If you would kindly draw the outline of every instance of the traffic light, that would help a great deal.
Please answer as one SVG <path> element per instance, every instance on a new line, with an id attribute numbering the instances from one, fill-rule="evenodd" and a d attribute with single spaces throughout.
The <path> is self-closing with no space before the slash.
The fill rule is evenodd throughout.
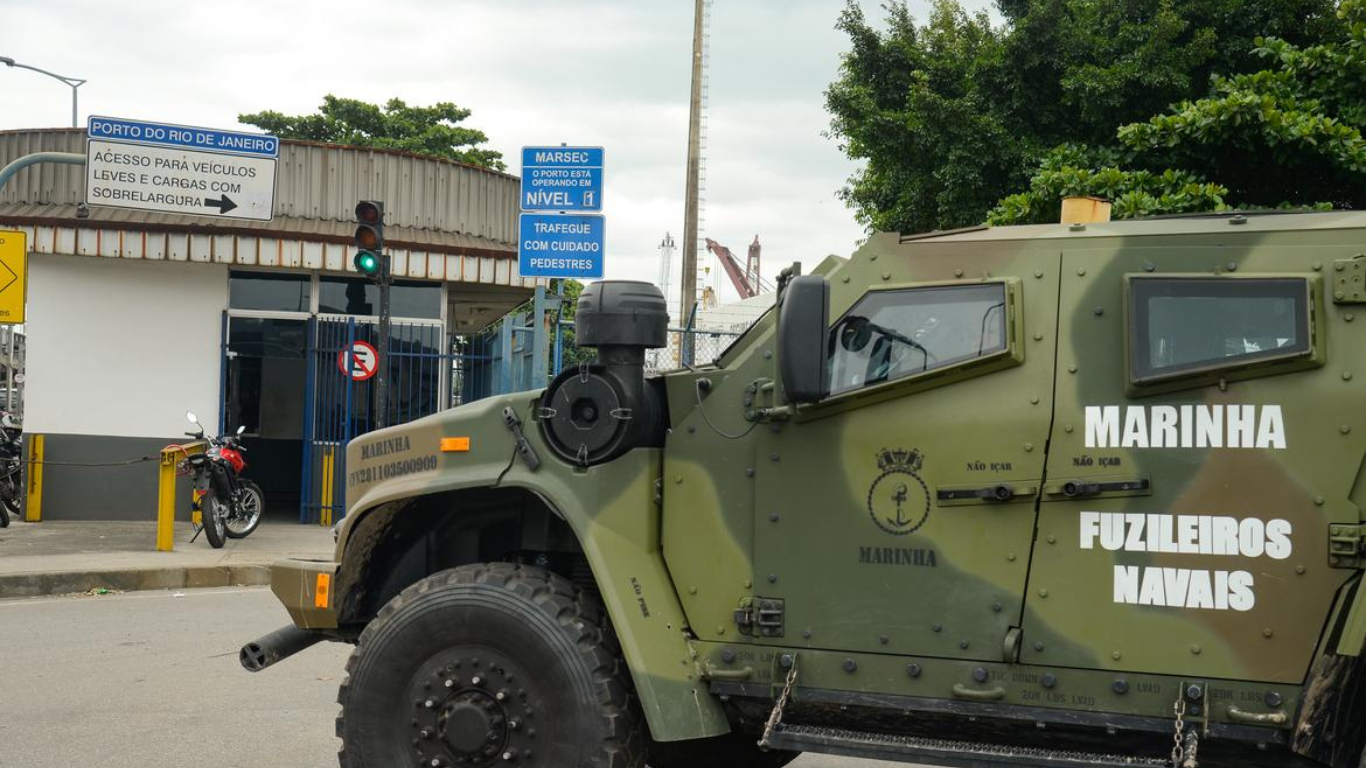
<path id="1" fill-rule="evenodd" d="M 355 232 L 355 243 L 357 250 L 353 260 L 354 265 L 360 273 L 376 280 L 382 280 L 382 262 L 384 215 L 383 202 L 363 200 L 356 205 L 355 212 L 358 225 Z"/>

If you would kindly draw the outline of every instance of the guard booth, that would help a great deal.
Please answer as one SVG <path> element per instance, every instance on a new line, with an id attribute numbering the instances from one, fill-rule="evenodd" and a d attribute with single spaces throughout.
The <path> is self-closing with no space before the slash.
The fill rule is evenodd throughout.
<path id="1" fill-rule="evenodd" d="M 208 428 L 228 432 L 244 425 L 249 476 L 263 487 L 272 518 L 329 524 L 343 511 L 344 443 L 374 425 L 373 376 L 366 376 L 364 344 L 375 344 L 377 289 L 352 268 L 355 203 L 362 198 L 386 201 L 386 240 L 395 276 L 390 360 L 390 423 L 400 423 L 480 396 L 539 385 L 529 374 L 512 376 L 539 326 L 524 320 L 515 333 L 499 319 L 536 296 L 546 283 L 516 274 L 518 180 L 510 175 L 397 152 L 282 141 L 271 221 L 253 221 L 83 205 L 85 180 L 82 166 L 36 165 L 20 171 L 0 192 L 0 228 L 26 231 L 30 250 L 25 397 L 25 432 L 42 436 L 46 461 L 38 510 L 43 519 L 154 519 L 156 471 L 130 460 L 156 455 L 166 444 L 184 440 L 186 409 L 197 411 Z M 85 152 L 83 129 L 0 131 L 0 166 L 34 152 Z"/>

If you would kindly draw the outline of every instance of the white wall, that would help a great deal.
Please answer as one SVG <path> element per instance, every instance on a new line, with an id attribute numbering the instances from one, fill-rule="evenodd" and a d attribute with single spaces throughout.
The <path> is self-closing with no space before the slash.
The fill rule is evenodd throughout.
<path id="1" fill-rule="evenodd" d="M 31 254 L 29 264 L 25 428 L 28 432 L 141 437 L 176 437 L 189 428 L 183 412 L 194 409 L 210 431 L 217 427 L 220 378 L 221 313 L 226 307 L 228 289 L 226 265 Z"/>

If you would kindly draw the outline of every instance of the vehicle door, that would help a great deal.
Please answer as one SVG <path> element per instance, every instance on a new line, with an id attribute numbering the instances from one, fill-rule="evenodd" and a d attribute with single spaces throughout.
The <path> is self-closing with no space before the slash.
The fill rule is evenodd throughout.
<path id="1" fill-rule="evenodd" d="M 754 558 L 756 617 L 783 622 L 781 644 L 869 652 L 999 660 L 1019 618 L 1049 422 L 1058 267 L 1058 251 L 1028 251 L 1013 243 L 1015 254 L 922 247 L 915 253 L 886 253 L 860 288 L 861 255 L 854 258 L 852 283 L 837 276 L 832 280 L 830 397 L 800 410 L 794 420 L 758 436 Z M 967 265 L 981 275 L 984 262 L 1006 277 L 961 278 Z M 762 641 L 773 629 L 757 626 L 752 633 Z"/>
<path id="2" fill-rule="evenodd" d="M 1359 513 L 1349 498 L 1366 448 L 1360 391 L 1350 360 L 1356 327 L 1342 320 L 1354 310 L 1325 296 L 1324 271 L 1360 248 L 1288 241 L 1284 235 L 1259 241 L 1224 238 L 1205 247 L 1152 247 L 1139 239 L 1064 252 L 1056 413 L 1029 584 L 1021 660 L 1035 664 L 1289 683 L 1303 680 L 1339 586 L 1351 572 L 1330 567 L 1327 556 L 1331 522 L 1357 522 Z"/>

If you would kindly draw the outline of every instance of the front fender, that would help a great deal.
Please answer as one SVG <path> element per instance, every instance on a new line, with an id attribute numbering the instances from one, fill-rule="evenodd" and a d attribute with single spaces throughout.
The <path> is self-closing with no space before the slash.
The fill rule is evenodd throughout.
<path id="1" fill-rule="evenodd" d="M 503 421 L 503 409 L 510 406 L 522 414 L 539 396 L 539 390 L 483 399 L 407 423 L 363 435 L 348 443 L 345 470 L 347 514 L 338 536 L 335 558 L 340 563 L 350 537 L 360 520 L 370 511 L 386 503 L 439 492 L 494 486 L 507 470 L 515 452 L 515 438 Z M 443 451 L 443 439 L 453 441 Z"/>
<path id="2" fill-rule="evenodd" d="M 655 496 L 662 465 L 660 449 L 636 449 L 610 462 L 587 469 L 576 469 L 549 455 L 536 437 L 533 441 L 542 452 L 543 462 L 535 472 L 517 460 L 503 477 L 502 486 L 524 488 L 540 496 L 570 525 L 583 549 L 618 638 L 653 737 L 663 742 L 725 734 L 730 728 L 722 706 L 699 677 L 693 653 L 688 645 L 687 620 L 663 559 L 660 539 L 661 511 Z"/>
<path id="3" fill-rule="evenodd" d="M 557 459 L 543 442 L 531 415 L 541 392 L 533 391 L 484 399 L 407 424 L 371 433 L 350 442 L 347 451 L 346 478 L 348 514 L 339 535 L 335 559 L 339 563 L 362 519 L 414 497 L 473 488 L 520 487 L 542 498 L 573 530 L 585 554 L 614 627 L 653 736 L 660 741 L 700 738 L 729 732 L 725 711 L 699 678 L 688 640 L 686 619 L 663 560 L 660 538 L 661 514 L 655 491 L 663 461 L 660 449 L 636 449 L 608 463 L 583 470 Z M 516 455 L 516 439 L 503 420 L 503 409 L 511 406 L 523 421 L 524 434 L 542 459 L 535 471 Z M 468 450 L 442 450 L 442 439 L 468 438 Z"/>

